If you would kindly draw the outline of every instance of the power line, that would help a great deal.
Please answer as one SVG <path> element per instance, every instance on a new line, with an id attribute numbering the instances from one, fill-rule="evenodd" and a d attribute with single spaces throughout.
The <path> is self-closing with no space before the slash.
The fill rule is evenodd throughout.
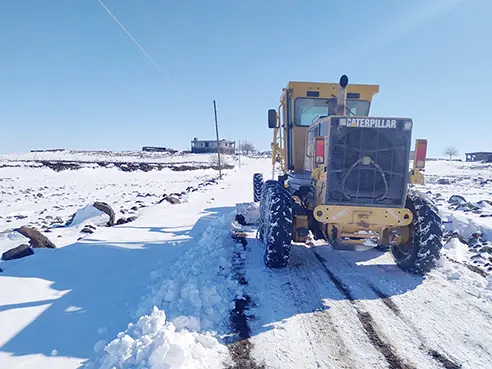
<path id="1" fill-rule="evenodd" d="M 157 63 L 145 50 L 122 24 L 113 14 L 101 0 L 97 0 L 100 4 L 113 19 L 128 36 L 133 42 L 160 72 L 163 76 L 171 82 L 173 83 L 173 82 L 168 75 L 164 73 L 162 69 Z"/>

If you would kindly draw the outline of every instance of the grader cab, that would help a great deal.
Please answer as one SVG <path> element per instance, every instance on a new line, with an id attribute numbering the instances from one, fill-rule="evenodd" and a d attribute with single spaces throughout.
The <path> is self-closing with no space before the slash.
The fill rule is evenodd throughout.
<path id="1" fill-rule="evenodd" d="M 291 82 L 282 92 L 279 109 L 268 111 L 268 125 L 274 131 L 272 176 L 275 176 L 275 165 L 280 164 L 282 174 L 264 182 L 261 174 L 255 174 L 253 181 L 255 202 L 248 207 L 250 216 L 244 217 L 245 203 L 236 216 L 236 237 L 240 234 L 240 227 L 256 225 L 261 242 L 265 245 L 265 264 L 273 268 L 287 267 L 292 242 L 306 242 L 309 237 L 327 240 L 333 247 L 360 246 L 366 247 L 388 246 L 399 268 L 414 273 L 424 273 L 431 269 L 439 257 L 441 246 L 441 220 L 435 206 L 425 195 L 409 188 L 409 184 L 423 184 L 422 170 L 425 164 L 426 140 L 417 140 L 413 169 L 410 169 L 410 151 L 413 122 L 411 118 L 368 116 L 373 97 L 380 90 L 377 85 L 348 84 L 348 77 L 342 76 L 339 83 L 319 83 Z M 256 218 L 251 216 L 251 209 L 257 209 Z"/>

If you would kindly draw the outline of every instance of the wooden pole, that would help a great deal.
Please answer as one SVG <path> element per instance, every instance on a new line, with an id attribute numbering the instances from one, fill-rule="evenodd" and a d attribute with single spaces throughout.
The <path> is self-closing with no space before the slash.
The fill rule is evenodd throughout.
<path id="1" fill-rule="evenodd" d="M 216 102 L 217 101 L 213 100 L 214 110 L 215 122 L 216 134 L 217 146 L 218 162 L 219 174 L 219 178 L 222 179 L 221 168 L 220 148 L 219 134 L 218 127 L 217 115 Z"/>

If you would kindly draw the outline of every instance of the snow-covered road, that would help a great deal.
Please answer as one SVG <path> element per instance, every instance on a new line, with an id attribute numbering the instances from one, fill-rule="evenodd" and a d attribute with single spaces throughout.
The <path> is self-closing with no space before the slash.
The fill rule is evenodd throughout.
<path id="1" fill-rule="evenodd" d="M 474 286 L 481 277 L 470 271 L 460 270 L 462 279 L 467 279 L 467 285 L 456 284 L 438 269 L 425 278 L 408 275 L 395 266 L 389 255 L 375 250 L 356 252 L 333 250 L 329 245 L 309 247 L 295 246 L 289 267 L 283 271 L 268 270 L 263 266 L 261 248 L 257 240 L 250 240 L 246 276 L 249 283 L 246 291 L 252 297 L 254 305 L 250 313 L 255 317 L 251 322 L 252 336 L 250 340 L 254 345 L 253 355 L 258 363 L 264 363 L 266 368 L 457 368 L 487 368 L 492 360 L 492 352 L 488 344 L 492 338 L 491 320 L 492 314 L 490 303 L 480 298 L 481 289 Z"/>
<path id="2" fill-rule="evenodd" d="M 34 255 L 7 263 L 0 279 L 0 368 L 137 368 L 141 369 L 188 368 L 446 368 L 489 368 L 492 361 L 492 291 L 486 277 L 460 262 L 470 261 L 468 245 L 459 246 L 455 237 L 448 242 L 439 266 L 424 278 L 410 275 L 397 268 L 389 254 L 376 250 L 354 252 L 333 250 L 330 245 L 319 243 L 313 246 L 294 245 L 289 267 L 281 270 L 270 270 L 264 266 L 262 245 L 252 236 L 244 248 L 230 238 L 230 223 L 235 203 L 252 200 L 252 173 L 263 172 L 266 179 L 272 176 L 269 159 L 244 160 L 242 167 L 228 172 L 222 181 L 189 194 L 182 204 L 152 204 L 140 209 L 138 219 L 131 223 L 112 227 L 101 227 L 93 234 L 55 250 L 36 250 Z M 486 232 L 489 218 L 451 208 L 445 202 L 451 194 L 470 195 L 472 201 L 491 198 L 488 183 L 473 181 L 474 172 L 486 177 L 486 170 L 439 162 L 429 164 L 430 180 L 425 189 L 445 199 L 440 206 L 443 213 L 450 212 L 448 228 L 469 237 L 476 221 L 481 223 Z M 191 186 L 202 180 L 191 173 L 187 177 Z M 436 183 L 445 174 L 451 184 Z M 460 260 L 455 258 L 458 249 L 467 256 Z M 56 235 L 71 231 L 59 228 Z"/>
<path id="3" fill-rule="evenodd" d="M 293 246 L 289 267 L 283 270 L 270 270 L 264 267 L 262 246 L 257 239 L 251 237 L 248 241 L 245 271 L 247 282 L 246 293 L 251 296 L 250 321 L 252 350 L 251 356 L 258 367 L 279 368 L 489 368 L 492 362 L 490 343 L 492 339 L 492 298 L 491 283 L 479 273 L 455 261 L 470 261 L 468 247 L 455 239 L 446 244 L 439 266 L 424 278 L 407 274 L 396 267 L 389 253 L 373 249 L 359 252 L 335 250 L 328 244 Z M 451 195 L 460 194 L 474 201 L 491 199 L 488 179 L 492 176 L 484 165 L 478 167 L 464 163 L 428 162 L 428 182 L 424 189 L 434 197 L 440 198 L 440 209 L 447 222 L 447 228 L 466 237 L 477 231 L 487 232 L 490 228 L 490 218 L 479 218 L 479 214 L 465 213 L 449 209 L 445 204 Z M 459 260 L 452 257 L 455 246 L 463 248 L 462 254 L 468 255 Z"/>

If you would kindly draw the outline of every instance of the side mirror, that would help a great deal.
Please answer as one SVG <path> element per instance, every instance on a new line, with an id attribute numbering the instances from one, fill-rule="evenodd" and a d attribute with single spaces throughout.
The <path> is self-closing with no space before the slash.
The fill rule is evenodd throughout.
<path id="1" fill-rule="evenodd" d="M 272 129 L 278 127 L 277 114 L 276 110 L 274 109 L 269 109 L 268 112 L 268 127 Z"/>

